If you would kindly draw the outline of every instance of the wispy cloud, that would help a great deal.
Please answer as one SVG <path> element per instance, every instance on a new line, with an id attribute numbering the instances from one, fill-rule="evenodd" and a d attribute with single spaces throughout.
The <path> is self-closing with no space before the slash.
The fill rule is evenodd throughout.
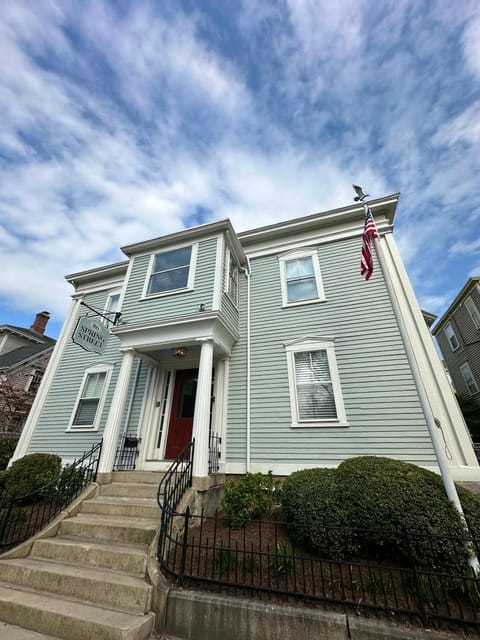
<path id="1" fill-rule="evenodd" d="M 360 182 L 373 196 L 402 191 L 395 233 L 422 302 L 441 307 L 444 291 L 455 291 L 473 266 L 480 223 L 476 212 L 480 132 L 480 12 L 476 3 L 465 0 L 451 8 L 441 1 L 423 4 L 408 0 L 401 2 L 291 0 L 268 3 L 251 0 L 210 10 L 207 5 L 139 0 L 131 5 L 104 0 L 6 3 L 0 17 L 0 110 L 0 247 L 5 277 L 0 278 L 0 298 L 6 306 L 33 312 L 44 306 L 60 318 L 66 310 L 69 289 L 61 275 L 122 258 L 118 246 L 165 233 L 208 219 L 230 217 L 238 230 L 345 204 L 351 197 L 351 183 Z M 469 220 L 469 224 L 451 224 L 453 220 Z"/>

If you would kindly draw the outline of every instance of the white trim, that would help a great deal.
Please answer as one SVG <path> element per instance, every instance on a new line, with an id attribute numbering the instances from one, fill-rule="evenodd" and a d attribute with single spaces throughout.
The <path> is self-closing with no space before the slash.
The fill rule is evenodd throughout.
<path id="1" fill-rule="evenodd" d="M 292 415 L 292 422 L 291 426 L 295 428 L 342 427 L 349 427 L 344 406 L 340 382 L 340 378 L 337 366 L 333 341 L 319 338 L 307 338 L 302 341 L 290 341 L 285 347 L 287 358 L 287 364 L 289 384 L 290 400 Z M 317 351 L 325 351 L 327 355 L 331 383 L 332 383 L 335 406 L 337 415 L 337 419 L 313 420 L 301 420 L 299 417 L 299 412 L 295 371 L 294 354 L 302 351 L 312 352 Z"/>
<path id="2" fill-rule="evenodd" d="M 238 309 L 239 303 L 239 268 L 229 248 L 226 246 L 225 253 L 224 265 L 223 280 L 223 290 L 224 292 L 235 307 Z M 232 296 L 230 290 L 230 267 L 233 263 L 236 274 L 236 297 Z"/>
<path id="3" fill-rule="evenodd" d="M 119 278 L 115 278 L 105 282 L 104 283 L 92 286 L 85 286 L 80 285 L 75 289 L 75 293 L 71 295 L 73 299 L 75 299 L 80 297 L 84 297 L 91 294 L 109 290 L 115 288 L 119 288 L 123 286 L 123 280 L 117 279 Z"/>
<path id="4" fill-rule="evenodd" d="M 93 364 L 86 368 L 83 375 L 82 380 L 73 409 L 66 432 L 71 432 L 98 431 L 112 373 L 114 368 L 114 364 L 101 362 Z M 76 413 L 88 376 L 106 372 L 106 374 L 99 400 L 96 410 L 94 422 L 90 425 L 85 425 L 75 426 L 73 423 Z"/>
<path id="5" fill-rule="evenodd" d="M 223 235 L 219 235 L 217 238 L 216 250 L 215 271 L 212 305 L 212 310 L 216 311 L 220 310 L 221 304 L 222 293 L 223 263 L 225 247 L 225 240 Z"/>
<path id="6" fill-rule="evenodd" d="M 452 351 L 453 352 L 457 351 L 460 347 L 461 346 L 456 334 L 453 328 L 451 321 L 448 321 L 444 328 L 444 333 L 447 339 L 449 345 Z M 454 338 L 457 343 L 456 347 L 453 346 L 452 342 L 452 338 Z M 448 334 L 448 329 L 449 331 L 450 329 L 451 335 Z"/>
<path id="7" fill-rule="evenodd" d="M 70 344 L 71 335 L 77 318 L 78 311 L 80 307 L 80 298 L 72 301 L 69 311 L 59 337 L 48 364 L 39 389 L 36 395 L 24 427 L 21 434 L 14 453 L 8 465 L 10 465 L 16 460 L 26 455 L 37 424 L 60 363 L 67 345 Z"/>
<path id="8" fill-rule="evenodd" d="M 464 301 L 464 305 L 468 312 L 476 329 L 480 329 L 480 312 L 477 307 L 470 294 Z M 473 311 L 472 309 L 473 306 Z"/>
<path id="9" fill-rule="evenodd" d="M 154 298 L 163 297 L 193 290 L 198 251 L 198 242 L 196 243 L 189 243 L 168 248 L 151 254 L 142 293 L 140 300 L 149 300 Z M 191 247 L 191 252 L 187 282 L 186 286 L 176 289 L 149 294 L 148 290 L 152 273 L 155 257 L 164 253 L 169 253 L 186 247 Z"/>
<path id="10" fill-rule="evenodd" d="M 466 361 L 459 365 L 459 369 L 464 381 L 468 391 L 469 395 L 472 396 L 478 393 L 479 391 L 478 385 L 468 361 Z M 463 369 L 467 367 L 469 374 L 470 372 L 470 377 L 474 384 L 476 388 L 475 392 L 471 390 Z"/>
<path id="11" fill-rule="evenodd" d="M 278 257 L 280 270 L 282 297 L 282 307 L 288 307 L 309 304 L 316 302 L 325 301 L 325 296 L 321 274 L 318 252 L 317 248 L 308 249 L 304 248 L 299 250 L 288 253 Z M 291 301 L 288 298 L 288 289 L 287 285 L 288 281 L 286 273 L 286 263 L 290 261 L 305 258 L 311 258 L 313 270 L 313 276 L 315 283 L 317 295 L 313 298 Z"/>

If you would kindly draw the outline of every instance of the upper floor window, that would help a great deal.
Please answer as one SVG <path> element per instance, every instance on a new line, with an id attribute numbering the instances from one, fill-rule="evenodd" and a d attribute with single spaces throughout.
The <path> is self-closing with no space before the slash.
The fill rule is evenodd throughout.
<path id="1" fill-rule="evenodd" d="M 288 363 L 293 426 L 337 426 L 346 424 L 346 417 L 341 393 L 340 382 L 335 356 L 333 341 L 307 339 L 301 342 L 296 341 L 286 346 Z"/>
<path id="2" fill-rule="evenodd" d="M 69 430 L 85 429 L 92 430 L 98 429 L 102 411 L 113 367 L 113 365 L 97 365 L 89 368 L 85 372 L 70 423 Z"/>
<path id="3" fill-rule="evenodd" d="M 120 300 L 121 290 L 114 290 L 109 293 L 105 307 L 103 312 L 106 317 L 110 322 L 103 318 L 102 321 L 105 325 L 110 326 L 114 322 L 115 318 L 115 314 L 119 311 L 120 305 Z"/>
<path id="4" fill-rule="evenodd" d="M 169 292 L 188 289 L 192 288 L 193 278 L 193 272 L 192 265 L 196 251 L 196 244 L 155 254 L 152 258 L 145 295 L 149 296 L 159 294 L 169 293 Z"/>
<path id="5" fill-rule="evenodd" d="M 469 365 L 466 363 L 460 366 L 460 370 L 467 386 L 471 395 L 472 395 L 478 392 L 478 387 Z"/>
<path id="6" fill-rule="evenodd" d="M 445 327 L 444 331 L 452 350 L 454 351 L 459 348 L 460 345 L 452 326 L 449 322 Z"/>
<path id="7" fill-rule="evenodd" d="M 280 257 L 280 263 L 283 305 L 292 305 L 324 300 L 325 299 L 318 257 L 318 252 L 315 250 L 302 250 Z"/>
<path id="8" fill-rule="evenodd" d="M 237 265 L 229 249 L 227 249 L 225 259 L 225 291 L 229 296 L 236 306 L 238 306 L 238 280 L 239 270 Z"/>
<path id="9" fill-rule="evenodd" d="M 25 389 L 26 391 L 30 391 L 32 393 L 36 393 L 38 390 L 45 371 L 37 369 L 32 369 L 28 377 Z"/>
<path id="10" fill-rule="evenodd" d="M 465 306 L 469 313 L 476 328 L 480 328 L 480 313 L 477 308 L 470 295 L 465 301 Z"/>

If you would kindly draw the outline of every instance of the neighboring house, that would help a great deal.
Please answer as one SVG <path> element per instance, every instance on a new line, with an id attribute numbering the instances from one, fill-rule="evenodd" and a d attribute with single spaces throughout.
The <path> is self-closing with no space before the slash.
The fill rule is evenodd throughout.
<path id="1" fill-rule="evenodd" d="M 0 326 L 0 432 L 19 433 L 24 425 L 30 407 L 37 392 L 55 344 L 55 340 L 44 335 L 45 329 L 51 314 L 44 311 L 37 314 L 34 322 L 29 329 L 6 324 Z"/>
<path id="2" fill-rule="evenodd" d="M 360 275 L 360 256 L 364 219 L 363 207 L 358 204 L 237 233 L 227 219 L 122 247 L 127 260 L 67 276 L 74 289 L 72 306 L 13 459 L 35 451 L 53 451 L 69 462 L 103 437 L 99 474 L 110 474 L 120 445 L 139 441 L 136 469 L 165 469 L 191 439 L 195 438 L 194 477 L 207 477 L 216 445 L 210 435 L 220 434 L 220 473 L 242 474 L 249 470 L 285 475 L 305 467 L 334 467 L 348 457 L 363 455 L 391 456 L 437 470 L 434 449 L 386 283 L 390 283 L 420 369 L 429 404 L 441 425 L 455 479 L 480 480 L 480 470 L 465 426 L 392 236 L 398 193 L 370 202 L 378 227 L 387 280 L 375 256 L 375 271 L 368 283 Z M 101 316 L 94 316 L 96 310 L 122 316 L 115 326 Z M 100 353 L 88 352 L 76 343 L 82 342 Z"/>
<path id="3" fill-rule="evenodd" d="M 438 342 L 455 389 L 458 395 L 470 397 L 480 406 L 480 277 L 471 277 L 439 320 L 432 331 Z"/>

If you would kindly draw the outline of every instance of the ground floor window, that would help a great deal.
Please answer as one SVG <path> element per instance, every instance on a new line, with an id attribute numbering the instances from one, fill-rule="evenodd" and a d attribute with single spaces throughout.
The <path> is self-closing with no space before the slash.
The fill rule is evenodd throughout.
<path id="1" fill-rule="evenodd" d="M 69 430 L 96 430 L 98 429 L 104 403 L 113 367 L 113 365 L 97 365 L 86 370 L 82 382 L 70 423 Z"/>

